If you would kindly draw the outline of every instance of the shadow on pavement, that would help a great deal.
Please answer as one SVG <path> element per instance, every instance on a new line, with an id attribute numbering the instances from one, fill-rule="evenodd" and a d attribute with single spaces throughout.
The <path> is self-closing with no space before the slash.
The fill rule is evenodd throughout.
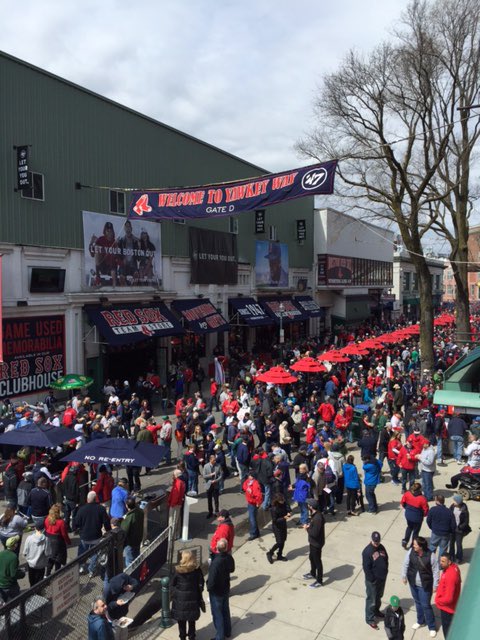
<path id="1" fill-rule="evenodd" d="M 340 565 L 324 573 L 324 584 L 326 585 L 337 581 L 346 579 L 350 577 L 354 574 L 356 567 L 352 565 L 344 564 L 345 565 Z"/>
<path id="2" fill-rule="evenodd" d="M 238 595 L 257 590 L 264 586 L 268 580 L 270 576 L 261 574 L 260 575 L 252 576 L 233 586 L 231 590 L 231 595 Z"/>

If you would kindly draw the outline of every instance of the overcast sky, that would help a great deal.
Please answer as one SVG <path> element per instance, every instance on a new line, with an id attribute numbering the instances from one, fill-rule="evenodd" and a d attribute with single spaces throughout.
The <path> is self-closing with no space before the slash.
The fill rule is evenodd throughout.
<path id="1" fill-rule="evenodd" d="M 0 0 L 3 27 L 0 36 L 0 49 L 85 87 L 272 171 L 288 169 L 308 163 L 296 155 L 292 145 L 312 126 L 312 100 L 324 74 L 335 70 L 350 48 L 366 51 L 389 35 L 389 30 L 407 4 L 407 0 L 333 0 L 136 0 L 85 0 L 74 2 L 70 0 Z"/>

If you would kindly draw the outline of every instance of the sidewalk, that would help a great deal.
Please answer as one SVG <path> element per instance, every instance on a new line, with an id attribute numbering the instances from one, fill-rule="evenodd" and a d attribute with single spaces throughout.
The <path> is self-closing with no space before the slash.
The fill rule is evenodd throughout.
<path id="1" fill-rule="evenodd" d="M 405 553 L 400 543 L 405 527 L 405 518 L 399 506 L 400 487 L 385 482 L 376 489 L 380 512 L 377 516 L 366 513 L 356 518 L 347 518 L 345 504 L 341 505 L 335 517 L 327 516 L 326 541 L 323 552 L 324 586 L 318 589 L 310 589 L 301 575 L 309 571 L 307 536 L 305 530 L 294 527 L 298 514 L 292 518 L 285 549 L 289 562 L 268 563 L 264 553 L 273 545 L 273 535 L 269 527 L 263 529 L 261 538 L 252 542 L 245 541 L 245 536 L 236 539 L 234 554 L 236 569 L 233 577 L 230 603 L 233 627 L 232 637 L 252 640 L 270 638 L 281 640 L 293 637 L 297 640 L 345 640 L 351 638 L 358 640 L 386 637 L 381 622 L 379 632 L 368 627 L 365 622 L 365 590 L 361 559 L 362 550 L 369 543 L 371 532 L 377 529 L 389 554 L 390 568 L 384 598 L 385 607 L 391 595 L 399 595 L 406 617 L 406 640 L 428 638 L 429 634 L 425 627 L 413 632 L 411 626 L 416 620 L 414 606 L 410 591 L 401 581 L 401 566 Z M 465 540 L 465 559 L 469 561 L 477 540 L 480 523 L 480 503 L 469 500 L 470 522 L 473 531 Z M 445 484 L 458 469 L 454 461 L 449 461 L 446 467 L 440 467 L 434 483 L 437 491 L 444 493 L 448 507 L 454 492 L 445 488 Z M 208 604 L 207 611 L 197 623 L 197 640 L 213 639 L 215 633 Z M 159 631 L 157 638 L 163 640 L 177 640 L 178 628 L 176 624 L 171 628 Z M 467 562 L 460 566 L 464 582 L 469 566 Z M 430 531 L 425 522 L 420 533 L 428 537 Z M 227 493 L 222 499 L 222 507 L 229 508 Z M 443 638 L 438 619 L 438 637 Z M 355 456 L 358 465 L 360 455 Z"/>

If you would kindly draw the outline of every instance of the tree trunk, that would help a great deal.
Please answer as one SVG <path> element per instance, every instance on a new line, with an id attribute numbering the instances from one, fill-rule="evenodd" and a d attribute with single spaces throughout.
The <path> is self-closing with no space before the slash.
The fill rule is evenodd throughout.
<path id="1" fill-rule="evenodd" d="M 427 264 L 425 259 L 415 259 L 414 262 L 418 276 L 420 299 L 420 338 L 421 364 L 422 370 L 427 369 L 432 373 L 434 367 L 433 334 L 433 314 L 432 291 L 432 278 Z"/>
<path id="2" fill-rule="evenodd" d="M 451 263 L 456 287 L 456 298 L 455 302 L 456 322 L 456 342 L 463 344 L 469 342 L 471 338 L 470 331 L 470 313 L 469 302 L 468 279 L 468 267 L 465 263 L 468 259 L 468 252 L 456 251 L 456 258 L 463 263 Z"/>

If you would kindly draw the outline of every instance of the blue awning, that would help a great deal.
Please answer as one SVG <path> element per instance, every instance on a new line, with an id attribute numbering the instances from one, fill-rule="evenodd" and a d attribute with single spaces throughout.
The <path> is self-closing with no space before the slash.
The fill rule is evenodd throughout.
<path id="1" fill-rule="evenodd" d="M 186 322 L 189 329 L 193 332 L 198 334 L 202 334 L 225 331 L 229 330 L 229 324 L 208 298 L 200 298 L 198 299 L 174 300 L 171 306 Z"/>
<path id="2" fill-rule="evenodd" d="M 229 299 L 229 302 L 241 319 L 243 319 L 249 326 L 260 326 L 273 324 L 273 320 L 266 312 L 259 303 L 254 300 L 254 298 L 248 297 L 240 297 L 238 298 L 233 298 Z"/>
<path id="3" fill-rule="evenodd" d="M 259 298 L 259 302 L 269 316 L 278 324 L 280 323 L 280 317 L 282 317 L 282 323 L 286 323 L 304 321 L 309 318 L 308 314 L 294 302 L 293 298 L 285 298 Z M 283 312 L 280 308 L 281 303 L 283 306 Z"/>
<path id="4" fill-rule="evenodd" d="M 85 307 L 86 312 L 90 319 L 97 327 L 102 335 L 110 345 L 119 345 L 130 344 L 144 340 L 148 338 L 184 334 L 184 329 L 165 304 L 160 302 L 148 304 L 112 304 L 108 306 L 97 306 Z"/>
<path id="5" fill-rule="evenodd" d="M 324 318 L 326 314 L 325 309 L 319 306 L 318 303 L 310 296 L 305 295 L 301 296 L 295 296 L 294 300 L 299 307 L 303 309 L 303 310 L 309 317 L 314 318 Z"/>

